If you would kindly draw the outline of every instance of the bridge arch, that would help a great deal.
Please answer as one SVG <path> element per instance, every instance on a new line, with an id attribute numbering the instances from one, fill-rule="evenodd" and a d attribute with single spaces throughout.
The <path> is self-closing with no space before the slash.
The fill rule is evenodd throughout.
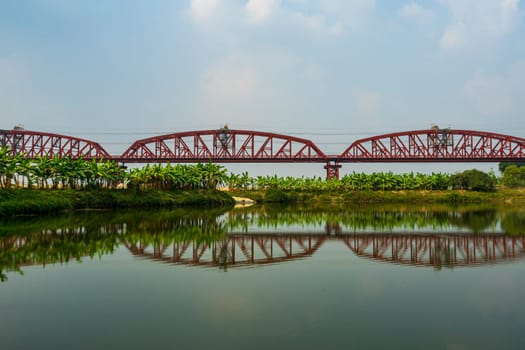
<path id="1" fill-rule="evenodd" d="M 12 130 L 0 130 L 0 146 L 7 147 L 15 154 L 23 153 L 26 158 L 49 157 L 64 157 L 92 159 L 110 159 L 112 158 L 100 144 L 89 140 L 68 136 L 51 133 L 33 131 L 18 129 Z"/>
<path id="2" fill-rule="evenodd" d="M 492 162 L 525 161 L 525 139 L 507 135 L 489 132 L 477 131 L 431 128 L 433 129 L 408 131 L 375 136 L 358 140 L 352 143 L 337 159 L 342 162 L 364 161 L 372 162 Z"/>
<path id="3" fill-rule="evenodd" d="M 404 233 L 400 234 L 380 233 L 337 234 L 333 236 L 322 234 L 309 234 L 295 233 L 288 235 L 256 234 L 230 234 L 227 237 L 211 244 L 204 242 L 197 243 L 192 241 L 163 243 L 159 242 L 155 245 L 148 243 L 144 245 L 140 242 L 124 242 L 125 247 L 135 256 L 176 265 L 188 265 L 206 267 L 240 267 L 273 264 L 299 260 L 313 256 L 326 242 L 341 242 L 357 257 L 391 264 L 438 268 L 445 267 L 472 267 L 514 262 L 525 258 L 525 237 L 496 234 L 479 235 L 459 233 L 435 234 Z"/>
<path id="4" fill-rule="evenodd" d="M 306 258 L 312 256 L 323 244 L 328 237 L 321 235 L 257 235 L 249 234 L 233 235 L 229 234 L 226 238 L 212 243 L 188 241 L 182 242 L 171 242 L 167 244 L 158 243 L 157 245 L 149 244 L 141 244 L 141 242 L 124 242 L 127 249 L 135 256 L 145 259 L 149 259 L 170 264 L 209 267 L 215 266 L 229 268 L 282 263 Z"/>
<path id="5" fill-rule="evenodd" d="M 496 234 L 478 235 L 449 233 L 444 235 L 428 234 L 389 234 L 357 234 L 339 237 L 344 243 L 356 256 L 377 261 L 402 265 L 423 266 L 430 266 L 435 268 L 448 267 L 469 267 L 510 262 L 525 258 L 525 237 Z"/>
<path id="6" fill-rule="evenodd" d="M 181 132 L 151 137 L 134 142 L 120 157 L 123 162 L 193 162 L 214 161 L 231 163 L 238 162 L 298 162 L 307 161 L 326 162 L 326 156 L 311 140 L 280 134 L 256 131 L 227 129 L 226 127 L 218 130 L 209 130 Z"/>

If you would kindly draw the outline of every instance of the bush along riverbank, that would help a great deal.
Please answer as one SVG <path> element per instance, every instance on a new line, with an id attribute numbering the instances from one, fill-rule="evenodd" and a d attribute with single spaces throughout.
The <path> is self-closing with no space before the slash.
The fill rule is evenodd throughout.
<path id="1" fill-rule="evenodd" d="M 479 203 L 483 202 L 500 203 L 525 203 L 525 193 L 517 189 L 512 189 L 499 185 L 500 181 L 493 173 L 486 173 L 474 169 L 454 174 L 438 173 L 427 174 L 415 173 L 395 174 L 391 172 L 385 172 L 367 174 L 363 173 L 353 173 L 345 175 L 340 179 L 326 180 L 319 178 L 300 178 L 271 176 L 252 178 L 245 172 L 239 176 L 231 175 L 227 180 L 231 195 L 246 197 L 260 202 L 273 202 L 288 203 L 292 202 L 333 203 L 448 203 Z"/>
<path id="2" fill-rule="evenodd" d="M 501 188 L 490 192 L 485 192 L 461 190 L 408 190 L 394 191 L 372 190 L 324 191 L 314 192 L 290 190 L 271 189 L 265 190 L 243 190 L 228 192 L 234 196 L 240 196 L 252 199 L 259 203 L 308 203 L 331 204 L 362 204 L 385 203 L 429 203 L 452 204 L 487 203 L 511 205 L 525 205 L 525 190 L 513 190 Z"/>
<path id="3" fill-rule="evenodd" d="M 148 190 L 118 189 L 78 190 L 62 189 L 50 190 L 28 189 L 1 189 L 0 194 L 0 217 L 7 217 L 17 215 L 52 214 L 65 211 L 83 209 L 108 209 L 131 208 L 171 208 L 185 206 L 214 207 L 220 206 L 229 207 L 234 205 L 235 201 L 226 193 L 212 189 L 178 190 Z"/>
<path id="4" fill-rule="evenodd" d="M 8 148 L 0 147 L 0 216 L 48 213 L 77 209 L 151 208 L 183 206 L 230 206 L 235 202 L 231 196 L 250 198 L 258 202 L 271 202 L 292 203 L 296 202 L 325 203 L 397 203 L 401 202 L 458 203 L 499 202 L 525 204 L 523 193 L 510 187 L 523 185 L 522 172 L 511 166 L 505 170 L 503 180 L 496 177 L 494 173 L 485 173 L 474 169 L 455 174 L 437 173 L 428 174 L 416 173 L 395 174 L 391 172 L 345 174 L 339 179 L 326 180 L 321 178 L 264 176 L 250 177 L 247 172 L 228 175 L 224 167 L 211 163 L 191 165 L 175 164 L 154 164 L 139 168 L 127 169 L 114 162 L 52 157 L 26 158 L 23 153 L 12 154 Z M 219 186 L 228 189 L 227 193 L 216 191 Z"/>

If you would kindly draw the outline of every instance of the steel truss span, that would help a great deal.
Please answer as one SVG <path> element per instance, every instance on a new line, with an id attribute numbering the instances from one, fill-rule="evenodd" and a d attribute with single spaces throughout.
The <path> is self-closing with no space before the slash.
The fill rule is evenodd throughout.
<path id="1" fill-rule="evenodd" d="M 206 267 L 220 266 L 227 267 L 237 267 L 283 263 L 283 262 L 302 259 L 313 255 L 328 237 L 323 235 L 230 235 L 224 239 L 213 243 L 205 242 L 197 243 L 192 241 L 153 245 L 140 242 L 125 242 L 126 248 L 135 256 L 167 263 L 181 265 L 190 265 Z"/>
<path id="2" fill-rule="evenodd" d="M 435 129 L 410 131 L 380 135 L 355 141 L 338 157 L 338 161 L 343 162 L 461 162 L 490 162 L 523 161 L 525 157 L 525 139 L 517 137 L 495 133 L 465 130 L 441 129 Z"/>
<path id="3" fill-rule="evenodd" d="M 493 235 L 451 234 L 438 235 L 432 234 L 408 234 L 404 235 L 382 234 L 356 235 L 340 236 L 346 246 L 357 256 L 374 260 L 404 265 L 441 267 L 442 266 L 475 266 L 508 262 L 525 258 L 525 237 L 503 235 L 499 234 Z"/>
<path id="4" fill-rule="evenodd" d="M 9 147 L 14 154 L 24 154 L 26 158 L 49 157 L 64 157 L 92 159 L 109 159 L 123 163 L 189 163 L 206 162 L 231 163 L 246 163 L 313 162 L 324 163 L 328 180 L 339 178 L 339 170 L 342 162 L 525 162 L 525 138 L 489 132 L 433 128 L 426 130 L 407 131 L 375 136 L 355 141 L 341 155 L 327 155 L 311 140 L 280 134 L 256 131 L 230 129 L 226 127 L 217 130 L 189 131 L 156 136 L 135 141 L 122 155 L 110 155 L 96 142 L 68 136 L 24 130 L 0 130 L 0 146 Z"/>
<path id="5" fill-rule="evenodd" d="M 525 236 L 491 233 L 475 234 L 459 232 L 435 233 L 373 233 L 345 233 L 338 229 L 336 233 L 328 224 L 325 230 L 309 233 L 299 232 L 288 232 L 284 234 L 270 234 L 266 232 L 230 233 L 223 238 L 213 242 L 206 242 L 159 240 L 129 240 L 123 236 L 118 241 L 134 256 L 141 259 L 148 259 L 169 264 L 209 267 L 241 267 L 282 263 L 306 259 L 314 255 L 326 244 L 341 244 L 358 257 L 371 260 L 399 265 L 424 266 L 437 268 L 446 267 L 473 267 L 513 262 L 525 259 Z M 24 251 L 36 241 L 29 236 L 14 236 L 2 240 L 1 244 L 8 248 L 15 248 Z M 43 261 L 30 257 L 18 266 L 45 264 L 67 261 L 71 257 L 66 254 L 55 260 L 60 255 L 50 255 L 50 260 Z M 105 234 L 109 232 L 125 231 L 121 224 L 103 225 L 96 232 Z M 85 234 L 85 227 L 79 226 L 68 231 L 72 235 Z M 38 239 L 45 239 L 48 234 L 62 236 L 63 228 L 50 231 Z"/>
<path id="6" fill-rule="evenodd" d="M 0 130 L 0 146 L 11 148 L 12 154 L 23 154 L 27 158 L 50 157 L 57 156 L 61 158 L 65 157 L 91 159 L 112 159 L 111 155 L 107 152 L 98 143 L 83 139 L 57 134 L 24 130 Z"/>
<path id="7" fill-rule="evenodd" d="M 305 234 L 295 233 L 280 235 L 256 234 L 229 234 L 227 238 L 211 243 L 182 242 L 160 243 L 156 244 L 137 242 L 125 242 L 125 246 L 134 256 L 170 264 L 209 267 L 241 267 L 282 263 L 308 258 L 313 255 L 327 242 L 341 242 L 358 257 L 383 262 L 401 265 L 424 266 L 438 268 L 445 267 L 470 267 L 506 263 L 525 258 L 525 237 L 496 234 L 479 235 L 456 233 L 440 234 L 391 234 L 377 233 L 328 235 L 324 234 Z"/>
<path id="8" fill-rule="evenodd" d="M 224 128 L 217 130 L 191 131 L 157 136 L 136 141 L 120 157 L 122 161 L 129 162 L 190 162 L 215 161 L 228 163 L 235 162 L 326 162 L 326 155 L 310 140 L 280 134 L 243 130 L 232 130 Z"/>

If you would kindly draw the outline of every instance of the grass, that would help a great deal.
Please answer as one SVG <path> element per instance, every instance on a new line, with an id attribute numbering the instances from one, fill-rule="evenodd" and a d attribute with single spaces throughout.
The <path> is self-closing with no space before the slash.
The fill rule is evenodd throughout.
<path id="1" fill-rule="evenodd" d="M 79 209 L 157 208 L 170 208 L 187 206 L 200 207 L 225 207 L 232 206 L 234 202 L 230 195 L 246 197 L 261 203 L 319 203 L 325 205 L 345 204 L 394 203 L 443 203 L 452 204 L 489 203 L 511 205 L 525 205 L 525 189 L 516 189 L 500 188 L 494 192 L 483 192 L 452 190 L 442 191 L 357 191 L 329 192 L 285 191 L 277 189 L 265 190 L 249 190 L 229 192 L 210 190 L 161 191 L 157 190 L 140 191 L 136 190 L 72 190 L 4 189 L 0 190 L 0 217 L 11 217 L 17 215 L 51 214 Z"/>
<path id="2" fill-rule="evenodd" d="M 64 189 L 56 190 L 16 189 L 2 189 L 0 193 L 0 217 L 7 217 L 18 215 L 48 214 L 79 209 L 106 209 L 129 208 L 169 208 L 185 206 L 213 207 L 220 206 L 230 206 L 234 204 L 233 199 L 226 193 L 214 190 L 159 191 L 155 190 L 142 191 L 124 190 L 68 190 Z"/>
<path id="3" fill-rule="evenodd" d="M 501 188 L 493 192 L 482 192 L 459 190 L 439 190 L 389 191 L 363 191 L 323 192 L 319 193 L 309 192 L 285 191 L 276 189 L 264 190 L 249 190 L 229 192 L 232 195 L 242 196 L 255 200 L 260 203 L 290 203 L 315 202 L 329 204 L 347 204 L 356 203 L 360 204 L 375 203 L 436 203 L 457 204 L 480 203 L 508 204 L 525 205 L 525 190 Z"/>

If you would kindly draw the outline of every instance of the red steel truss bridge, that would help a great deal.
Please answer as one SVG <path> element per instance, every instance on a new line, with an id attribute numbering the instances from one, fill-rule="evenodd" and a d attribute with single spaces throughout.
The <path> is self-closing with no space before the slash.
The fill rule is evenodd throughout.
<path id="1" fill-rule="evenodd" d="M 171 242 L 166 244 L 159 242 L 154 245 L 150 243 L 143 244 L 139 241 L 124 243 L 127 249 L 137 258 L 148 259 L 169 264 L 224 268 L 274 264 L 308 258 L 315 254 L 326 242 L 341 243 L 349 249 L 351 253 L 361 258 L 401 265 L 424 266 L 437 268 L 446 267 L 469 267 L 505 263 L 525 258 L 525 237 L 496 234 L 485 234 L 481 235 L 458 233 L 437 234 L 403 233 L 398 234 L 384 233 L 346 234 L 338 235 L 293 233 L 294 234 L 229 234 L 227 238 L 212 243 L 200 242 Z"/>
<path id="2" fill-rule="evenodd" d="M 135 258 L 155 261 L 173 265 L 183 265 L 201 267 L 237 268 L 278 264 L 310 258 L 326 245 L 341 245 L 347 248 L 350 255 L 374 261 L 402 265 L 439 268 L 470 267 L 508 263 L 525 259 L 525 235 L 507 235 L 499 233 L 490 233 L 476 234 L 460 232 L 435 233 L 415 232 L 387 233 L 383 232 L 351 233 L 331 233 L 327 230 L 317 232 L 290 232 L 277 234 L 259 233 L 231 233 L 219 240 L 213 242 L 161 240 L 119 239 L 117 245 L 123 245 Z M 50 258 L 46 260 L 34 259 L 27 251 L 26 245 L 35 244 L 35 239 L 28 236 L 4 237 L 0 242 L 0 248 L 8 249 L 14 247 L 21 251 L 20 256 L 24 262 L 17 263 L 17 267 L 61 263 L 80 258 L 76 255 L 60 254 L 49 254 Z M 85 229 L 80 227 L 69 232 L 69 234 L 85 236 Z M 117 225 L 112 227 L 102 227 L 100 231 L 107 232 L 120 227 Z M 84 252 L 81 256 L 88 257 Z"/>
<path id="3" fill-rule="evenodd" d="M 490 132 L 480 131 L 431 128 L 378 135 L 354 141 L 340 154 L 325 154 L 313 141 L 288 135 L 250 130 L 236 130 L 225 127 L 217 130 L 209 130 L 178 132 L 141 139 L 134 142 L 120 155 L 111 155 L 97 142 L 65 135 L 25 130 L 0 130 L 0 146 L 9 147 L 14 154 L 22 153 L 29 158 L 60 156 L 65 157 L 91 159 L 110 159 L 123 163 L 192 163 L 203 162 L 232 163 L 301 163 L 305 162 L 324 163 L 328 179 L 338 178 L 341 163 L 353 162 L 525 162 L 525 138 Z"/>

